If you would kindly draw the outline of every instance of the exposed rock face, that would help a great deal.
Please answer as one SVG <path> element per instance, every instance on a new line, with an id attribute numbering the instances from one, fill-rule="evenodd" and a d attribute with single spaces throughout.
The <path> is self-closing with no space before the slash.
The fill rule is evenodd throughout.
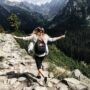
<path id="1" fill-rule="evenodd" d="M 37 70 L 35 62 L 33 58 L 27 54 L 27 52 L 23 49 L 21 49 L 19 45 L 13 37 L 12 35 L 8 34 L 0 34 L 0 90 L 41 90 L 39 89 L 44 90 L 90 90 L 89 86 L 90 84 L 90 80 L 83 75 L 79 70 L 73 71 L 72 75 L 71 75 L 73 78 L 67 78 L 63 80 L 59 80 L 54 77 L 53 73 L 50 74 L 47 81 L 47 84 L 44 83 L 44 79 L 42 77 L 39 81 L 36 77 L 37 73 Z M 48 75 L 48 70 L 47 72 L 48 64 L 46 63 L 47 62 L 43 63 L 45 67 L 44 69 L 44 73 L 47 77 Z M 87 82 L 83 82 L 87 79 L 88 83 L 87 85 Z M 84 81 L 83 79 L 84 77 Z M 74 76 L 73 75 L 74 73 Z M 77 78 L 75 79 L 74 78 L 75 78 Z M 80 80 L 82 81 L 79 81 Z"/>

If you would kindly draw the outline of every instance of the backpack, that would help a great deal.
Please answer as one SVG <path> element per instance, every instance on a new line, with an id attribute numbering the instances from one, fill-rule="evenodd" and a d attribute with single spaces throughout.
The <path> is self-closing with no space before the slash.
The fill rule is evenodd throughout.
<path id="1" fill-rule="evenodd" d="M 43 40 L 39 40 L 39 38 L 35 44 L 34 49 L 36 54 L 40 55 L 46 52 L 46 46 L 44 41 Z"/>

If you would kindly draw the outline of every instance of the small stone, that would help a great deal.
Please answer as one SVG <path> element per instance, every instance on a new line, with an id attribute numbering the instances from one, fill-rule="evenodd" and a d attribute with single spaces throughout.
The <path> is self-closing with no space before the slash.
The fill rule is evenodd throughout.
<path id="1" fill-rule="evenodd" d="M 49 74 L 49 78 L 54 78 L 54 75 L 51 71 Z"/>
<path id="2" fill-rule="evenodd" d="M 21 82 L 26 81 L 26 78 L 25 77 L 21 77 L 17 79 L 19 80 L 17 81 Z"/>
<path id="3" fill-rule="evenodd" d="M 39 83 L 41 86 L 45 86 L 44 85 L 43 81 L 39 81 Z"/>
<path id="4" fill-rule="evenodd" d="M 47 86 L 49 87 L 53 87 L 53 84 L 51 82 L 47 82 Z"/>

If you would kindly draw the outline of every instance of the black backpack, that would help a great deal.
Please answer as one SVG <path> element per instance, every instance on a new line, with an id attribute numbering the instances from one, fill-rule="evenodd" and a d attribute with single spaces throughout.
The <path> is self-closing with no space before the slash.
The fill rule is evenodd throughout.
<path id="1" fill-rule="evenodd" d="M 35 44 L 34 51 L 35 49 L 35 54 L 41 55 L 41 54 L 45 53 L 46 49 L 46 46 L 44 41 L 43 40 L 39 40 L 39 38 Z"/>

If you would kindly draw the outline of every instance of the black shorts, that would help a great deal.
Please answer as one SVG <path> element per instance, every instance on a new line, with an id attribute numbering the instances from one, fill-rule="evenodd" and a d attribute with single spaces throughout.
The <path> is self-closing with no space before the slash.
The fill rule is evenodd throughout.
<path id="1" fill-rule="evenodd" d="M 37 68 L 37 69 L 41 69 L 42 64 L 42 60 L 43 61 L 45 56 L 43 57 L 34 56 L 36 62 Z"/>

